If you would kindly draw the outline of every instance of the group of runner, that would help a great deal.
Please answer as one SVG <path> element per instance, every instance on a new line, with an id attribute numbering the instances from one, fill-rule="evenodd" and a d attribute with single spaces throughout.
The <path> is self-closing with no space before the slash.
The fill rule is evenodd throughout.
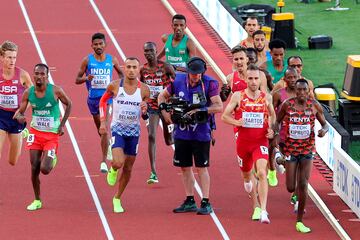
<path id="1" fill-rule="evenodd" d="M 233 61 L 233 72 L 228 75 L 227 80 L 228 84 L 224 84 L 219 93 L 223 102 L 231 96 L 222 116 L 223 121 L 234 126 L 237 157 L 243 175 L 245 191 L 250 195 L 254 209 L 251 219 L 266 223 L 270 223 L 267 207 L 268 185 L 277 186 L 276 165 L 285 164 L 287 190 L 293 194 L 292 199 L 297 209 L 296 230 L 303 233 L 312 231 L 301 222 L 307 197 L 307 185 L 310 174 L 315 143 L 314 123 L 317 118 L 322 126 L 318 133 L 319 138 L 324 136 L 328 129 L 321 107 L 313 97 L 313 83 L 301 76 L 302 60 L 299 56 L 291 56 L 286 63 L 284 59 L 286 45 L 282 40 L 274 39 L 268 44 L 256 18 L 249 18 L 244 27 L 250 36 L 232 49 Z M 162 120 L 165 143 L 170 146 L 173 142 L 172 134 L 174 127 L 169 121 L 165 121 L 158 103 L 158 95 L 166 88 L 170 89 L 173 80 L 179 71 L 185 72 L 189 70 L 188 61 L 193 61 L 196 54 L 195 43 L 185 34 L 186 18 L 178 13 L 172 19 L 173 33 L 162 36 L 164 45 L 158 54 L 156 43 L 152 42 L 144 42 L 143 49 L 146 63 L 141 66 L 137 57 L 128 57 L 122 70 L 117 59 L 105 52 L 106 45 L 105 34 L 95 33 L 90 41 L 93 52 L 82 60 L 75 82 L 77 84 L 85 84 L 88 91 L 87 104 L 100 137 L 101 155 L 100 171 L 107 174 L 107 181 L 110 186 L 119 185 L 113 199 L 113 209 L 117 214 L 124 211 L 120 199 L 130 179 L 138 148 L 141 117 L 147 121 L 148 137 L 148 149 L 151 171 L 147 184 L 159 183 L 156 167 L 156 128 Z M 35 199 L 26 209 L 35 210 L 42 208 L 39 173 L 49 174 L 57 162 L 58 137 L 63 134 L 63 127 L 70 114 L 72 102 L 61 88 L 48 82 L 49 68 L 44 63 L 35 65 L 33 73 L 34 86 L 27 72 L 15 66 L 17 47 L 14 43 L 7 41 L 1 45 L 0 98 L 0 154 L 7 136 L 10 142 L 9 163 L 14 166 L 21 152 L 22 132 L 27 138 L 27 147 L 30 151 L 30 158 Z M 29 104 L 32 108 L 32 117 L 29 133 L 25 127 L 26 121 L 24 114 Z M 64 116 L 60 117 L 59 100 L 66 106 Z M 179 212 L 194 211 L 194 206 L 187 209 L 184 204 Z M 107 168 L 106 158 L 112 160 L 110 169 Z M 201 212 L 208 214 L 212 212 L 211 207 Z M 108 122 L 110 122 L 111 134 L 108 134 Z M 117 77 L 113 77 L 113 68 L 117 73 Z M 165 62 L 159 59 L 165 55 Z M 204 74 L 206 68 L 205 64 L 202 68 Z M 209 115 L 209 121 L 215 119 Z"/>

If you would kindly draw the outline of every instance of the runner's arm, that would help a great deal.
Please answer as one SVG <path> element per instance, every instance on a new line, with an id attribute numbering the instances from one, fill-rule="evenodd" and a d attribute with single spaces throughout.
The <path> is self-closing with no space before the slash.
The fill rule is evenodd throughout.
<path id="1" fill-rule="evenodd" d="M 196 56 L 197 53 L 195 45 L 193 41 L 189 38 L 188 37 L 187 46 L 189 54 L 189 58 Z"/>
<path id="2" fill-rule="evenodd" d="M 24 114 L 27 108 L 28 104 L 28 99 L 29 93 L 28 89 L 26 89 L 23 94 L 20 104 L 19 108 L 15 113 L 13 117 L 13 119 L 16 119 L 19 123 L 23 123 L 26 122 L 26 118 L 25 118 Z"/>
<path id="3" fill-rule="evenodd" d="M 272 139 L 274 136 L 275 132 L 274 130 L 276 122 L 276 116 L 273 105 L 272 101 L 272 96 L 269 94 L 266 95 L 267 106 L 269 114 L 269 127 L 268 131 L 267 138 Z"/>
<path id="4" fill-rule="evenodd" d="M 240 94 L 239 92 L 235 92 L 232 96 L 221 117 L 222 121 L 228 124 L 236 126 L 242 126 L 243 124 L 243 123 L 242 119 L 237 120 L 233 118 L 233 113 L 237 106 L 240 101 Z"/>
<path id="5" fill-rule="evenodd" d="M 82 61 L 81 65 L 76 78 L 75 83 L 78 84 L 82 84 L 88 80 L 90 80 L 93 78 L 89 79 L 87 76 L 83 77 L 87 69 L 88 62 L 88 58 L 86 56 Z"/>
<path id="6" fill-rule="evenodd" d="M 315 109 L 316 113 L 316 117 L 317 119 L 320 123 L 322 127 L 318 132 L 318 136 L 321 137 L 322 137 L 328 132 L 329 128 L 329 127 L 326 121 L 323 111 L 323 109 L 319 103 L 315 100 L 313 100 L 314 105 L 313 105 Z"/>
<path id="7" fill-rule="evenodd" d="M 114 86 L 112 81 L 107 87 L 106 91 L 105 92 L 101 98 L 99 104 L 100 119 L 101 123 L 102 124 L 106 122 L 107 104 L 109 99 L 111 99 L 114 95 Z"/>
<path id="8" fill-rule="evenodd" d="M 118 74 L 119 79 L 122 79 L 124 75 L 123 74 L 122 69 L 121 71 L 121 67 L 117 58 L 115 57 L 113 57 L 113 66 L 114 68 Z"/>
<path id="9" fill-rule="evenodd" d="M 21 70 L 20 77 L 21 84 L 26 88 L 30 88 L 28 87 L 33 86 L 33 84 L 30 76 L 29 73 L 24 70 Z"/>
<path id="10" fill-rule="evenodd" d="M 61 87 L 55 86 L 55 93 L 58 99 L 66 106 L 64 115 L 61 121 L 58 132 L 60 134 L 58 135 L 63 135 L 63 128 L 70 114 L 72 107 L 72 102 L 68 96 L 65 93 Z"/>
<path id="11" fill-rule="evenodd" d="M 172 79 L 175 79 L 175 71 L 172 65 L 168 63 L 164 62 L 164 69 L 167 76 Z"/>
<path id="12" fill-rule="evenodd" d="M 167 40 L 168 36 L 167 34 L 163 34 L 161 37 L 162 41 L 164 44 L 164 45 L 160 52 L 159 53 L 158 52 L 157 59 L 161 59 L 164 55 L 165 57 L 165 44 Z"/>

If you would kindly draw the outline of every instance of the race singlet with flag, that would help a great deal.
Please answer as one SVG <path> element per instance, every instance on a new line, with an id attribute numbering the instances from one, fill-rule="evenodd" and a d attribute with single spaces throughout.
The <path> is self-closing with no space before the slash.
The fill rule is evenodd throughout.
<path id="1" fill-rule="evenodd" d="M 29 92 L 29 102 L 32 107 L 32 120 L 30 126 L 35 129 L 39 131 L 46 132 L 50 132 L 57 133 L 60 123 L 60 115 L 59 102 L 55 98 L 54 92 L 53 90 L 54 86 L 48 83 L 46 88 L 45 97 L 41 98 L 36 97 L 35 90 L 34 86 L 30 87 Z"/>
<path id="2" fill-rule="evenodd" d="M 189 53 L 187 47 L 187 43 L 188 39 L 187 35 L 185 35 L 177 46 L 173 46 L 172 44 L 173 38 L 173 34 L 169 34 L 168 38 L 165 44 L 165 52 L 166 62 L 167 62 L 174 66 L 179 67 L 186 67 L 186 64 L 189 58 Z"/>

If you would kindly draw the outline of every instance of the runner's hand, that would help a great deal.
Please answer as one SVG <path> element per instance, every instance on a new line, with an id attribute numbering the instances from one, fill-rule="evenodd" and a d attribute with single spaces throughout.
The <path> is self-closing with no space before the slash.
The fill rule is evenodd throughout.
<path id="1" fill-rule="evenodd" d="M 273 139 L 274 137 L 274 133 L 273 129 L 269 128 L 268 127 L 266 137 L 269 139 Z"/>
<path id="2" fill-rule="evenodd" d="M 165 111 L 166 110 L 162 110 L 161 113 L 164 120 L 168 125 L 172 124 L 172 120 L 171 119 L 170 113 Z"/>
<path id="3" fill-rule="evenodd" d="M 318 137 L 322 137 L 326 135 L 325 134 L 328 132 L 326 130 L 322 129 L 321 128 L 318 132 Z"/>
<path id="4" fill-rule="evenodd" d="M 99 134 L 102 135 L 107 133 L 107 131 L 105 123 L 101 122 L 99 129 Z"/>
<path id="5" fill-rule="evenodd" d="M 58 131 L 58 135 L 61 136 L 64 134 L 63 126 L 59 126 Z"/>
<path id="6" fill-rule="evenodd" d="M 146 101 L 142 101 L 140 104 L 141 111 L 142 115 L 144 115 L 148 112 L 147 111 L 148 106 Z"/>
<path id="7" fill-rule="evenodd" d="M 24 124 L 26 121 L 26 119 L 24 115 L 17 111 L 14 115 L 13 118 L 13 119 L 18 121 L 20 124 Z"/>
<path id="8" fill-rule="evenodd" d="M 238 127 L 240 127 L 244 125 L 244 121 L 241 117 L 239 120 L 234 120 L 236 121 L 234 125 Z"/>
<path id="9" fill-rule="evenodd" d="M 88 81 L 92 81 L 94 77 L 95 76 L 90 74 L 86 76 L 86 80 Z"/>

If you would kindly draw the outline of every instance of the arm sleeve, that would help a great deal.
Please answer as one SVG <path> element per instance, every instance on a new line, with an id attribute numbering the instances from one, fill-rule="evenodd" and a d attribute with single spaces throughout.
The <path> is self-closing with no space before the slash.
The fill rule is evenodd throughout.
<path id="1" fill-rule="evenodd" d="M 103 95 L 100 100 L 99 106 L 100 118 L 101 121 L 106 120 L 107 104 L 108 100 L 113 96 L 106 91 Z"/>

